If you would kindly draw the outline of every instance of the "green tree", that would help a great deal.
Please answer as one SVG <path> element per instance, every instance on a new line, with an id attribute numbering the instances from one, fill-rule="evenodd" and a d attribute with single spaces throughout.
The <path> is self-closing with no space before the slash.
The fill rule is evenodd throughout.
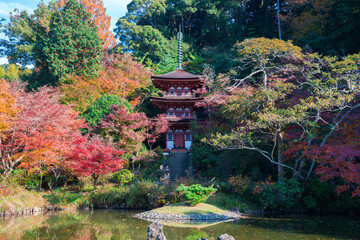
<path id="1" fill-rule="evenodd" d="M 3 66 L 0 66 L 0 78 L 5 78 L 6 74 L 6 72 Z"/>
<path id="2" fill-rule="evenodd" d="M 20 11 L 16 9 L 10 17 L 10 22 L 2 25 L 3 30 L 8 39 L 2 39 L 0 42 L 1 49 L 0 54 L 8 57 L 9 63 L 19 64 L 23 67 L 27 65 L 35 65 L 35 70 L 32 75 L 27 77 L 28 85 L 29 88 L 34 88 L 48 84 L 56 85 L 61 78 L 65 78 L 69 74 L 78 75 L 83 74 L 88 75 L 92 75 L 96 74 L 102 55 L 101 50 L 99 47 L 102 43 L 97 33 L 97 29 L 91 19 L 91 14 L 86 12 L 83 7 L 75 1 L 69 1 L 63 9 L 58 9 L 56 2 L 52 1 L 47 5 L 41 2 L 33 13 L 29 13 L 25 11 Z"/>
<path id="3" fill-rule="evenodd" d="M 182 195 L 184 195 L 186 200 L 190 201 L 191 205 L 197 205 L 197 204 L 205 202 L 211 195 L 217 191 L 218 190 L 212 187 L 204 187 L 199 184 L 197 184 L 189 186 L 185 186 L 182 184 L 175 190 Z"/>
<path id="4" fill-rule="evenodd" d="M 16 81 L 14 80 L 19 80 L 20 72 L 20 71 L 19 67 L 14 64 L 9 64 L 9 65 L 6 70 L 5 78 L 9 80 Z"/>
<path id="5" fill-rule="evenodd" d="M 44 37 L 49 35 L 51 20 L 52 22 L 53 15 L 57 8 L 55 2 L 50 2 L 48 6 L 41 2 L 33 13 L 29 13 L 24 10 L 15 9 L 13 13 L 10 14 L 10 22 L 6 24 L 2 23 L 2 30 L 8 38 L 1 39 L 0 44 L 2 48 L 0 52 L 2 56 L 7 56 L 9 63 L 17 63 L 24 67 L 24 66 L 34 64 L 37 68 L 41 68 L 44 56 L 40 49 L 35 49 L 35 45 L 41 37 Z"/>
<path id="6" fill-rule="evenodd" d="M 51 75 L 58 80 L 64 81 L 65 78 L 69 75 L 79 75 L 83 74 L 88 76 L 92 76 L 96 75 L 99 68 L 102 55 L 102 43 L 100 38 L 97 33 L 97 29 L 94 23 L 91 19 L 91 14 L 85 11 L 84 7 L 74 0 L 69 0 L 66 4 L 64 8 L 54 14 L 53 19 L 50 25 L 50 30 L 48 36 L 41 36 L 40 41 L 37 41 L 36 48 L 44 54 L 45 58 L 46 67 Z"/>
<path id="7" fill-rule="evenodd" d="M 309 48 L 316 52 L 327 54 L 334 54 L 334 52 L 341 54 L 353 54 L 359 52 L 360 48 L 356 41 L 360 38 L 359 32 L 354 30 L 360 28 L 360 19 L 359 15 L 360 7 L 360 0 L 285 0 L 284 9 L 282 18 L 284 23 L 285 37 L 293 39 L 296 44 L 300 46 Z"/>
<path id="8" fill-rule="evenodd" d="M 343 138 L 339 139 L 341 125 L 347 130 L 349 139 L 351 128 L 343 121 L 356 109 L 360 107 L 357 102 L 359 85 L 359 55 L 349 56 L 343 59 L 322 57 L 317 54 L 301 56 L 297 48 L 288 43 L 279 40 L 251 39 L 238 44 L 238 60 L 245 66 L 249 66 L 252 72 L 228 88 L 231 93 L 226 97 L 225 104 L 221 104 L 221 112 L 231 124 L 232 128 L 227 132 L 213 134 L 212 139 L 202 139 L 206 142 L 223 149 L 243 149 L 257 152 L 278 167 L 279 179 L 284 175 L 284 169 L 290 170 L 288 176 L 293 176 L 306 182 L 312 173 L 317 162 L 326 162 L 328 153 L 321 152 L 334 138 L 333 145 L 341 145 L 345 148 L 357 148 Z M 357 151 L 348 149 L 344 154 L 352 159 L 352 154 Z M 255 73 L 261 73 L 261 78 L 257 77 Z M 347 157 L 341 157 L 342 161 Z"/>
<path id="9" fill-rule="evenodd" d="M 175 37 L 180 24 L 185 35 L 184 42 L 188 43 L 193 54 L 199 54 L 201 49 L 205 47 L 220 45 L 225 46 L 228 51 L 237 40 L 243 38 L 244 29 L 242 25 L 243 19 L 244 1 L 227 0 L 225 1 L 214 1 L 202 0 L 198 1 L 190 0 L 180 0 L 175 1 L 153 0 L 149 1 L 141 0 L 133 0 L 128 6 L 128 11 L 126 15 L 118 20 L 116 32 L 116 36 L 120 40 L 121 50 L 130 52 L 139 59 L 149 58 L 155 67 L 159 63 L 159 72 L 165 71 L 175 62 L 177 54 L 176 48 L 177 46 Z M 185 61 L 190 59 L 185 55 Z M 175 51 L 171 48 L 175 47 Z"/>
<path id="10" fill-rule="evenodd" d="M 91 105 L 86 110 L 83 115 L 85 118 L 87 123 L 92 126 L 96 125 L 104 118 L 109 114 L 112 106 L 115 105 L 120 105 L 126 108 L 129 112 L 133 113 L 133 111 L 132 107 L 130 103 L 124 99 L 116 96 L 105 94 L 99 98 Z"/>
<path id="11" fill-rule="evenodd" d="M 251 0 L 249 1 L 242 1 L 245 2 L 244 13 L 243 11 L 245 21 L 243 22 L 246 34 L 246 37 L 260 37 L 273 38 L 278 36 L 277 25 L 276 18 L 277 0 Z M 282 0 L 280 2 L 282 5 Z"/>
<path id="12" fill-rule="evenodd" d="M 333 4 L 329 16 L 328 23 L 326 27 L 326 33 L 331 41 L 329 45 L 328 41 L 322 43 L 330 50 L 352 54 L 360 52 L 360 47 L 358 43 L 360 36 L 360 32 L 356 29 L 360 29 L 360 0 L 335 0 Z"/>
<path id="13" fill-rule="evenodd" d="M 147 60 L 152 62 L 150 63 L 159 63 L 167 53 L 170 45 L 170 41 L 163 36 L 161 32 L 157 29 L 149 25 L 141 26 L 129 21 L 125 17 L 119 19 L 117 23 L 118 27 L 116 31 L 116 35 L 119 39 L 122 46 L 122 51 L 127 52 L 132 52 L 136 60 L 141 61 Z"/>

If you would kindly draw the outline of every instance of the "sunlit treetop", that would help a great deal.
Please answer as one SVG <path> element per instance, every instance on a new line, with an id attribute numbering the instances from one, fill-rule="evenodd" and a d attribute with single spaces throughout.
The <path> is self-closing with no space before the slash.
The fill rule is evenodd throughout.
<path id="1" fill-rule="evenodd" d="M 248 60 L 265 64 L 276 58 L 290 57 L 301 58 L 301 48 L 293 45 L 291 40 L 285 41 L 277 39 L 270 39 L 262 37 L 260 38 L 247 39 L 242 42 L 235 45 L 235 49 L 237 52 L 238 60 Z"/>
<path id="2" fill-rule="evenodd" d="M 3 79 L 0 79 L 0 134 L 2 133 L 1 132 L 8 129 L 12 124 L 12 120 L 16 114 L 16 113 L 21 109 L 16 106 L 16 95 L 15 95 L 11 92 L 10 85 L 8 82 Z"/>
<path id="3" fill-rule="evenodd" d="M 110 29 L 109 31 L 110 25 L 111 17 L 106 14 L 106 8 L 105 8 L 102 0 L 78 0 L 78 1 L 84 8 L 87 12 L 91 13 L 91 18 L 94 22 L 97 27 L 98 36 L 99 35 L 103 42 L 103 49 L 106 50 L 115 46 L 116 44 L 116 40 L 114 35 L 112 31 Z M 68 0 L 58 0 L 58 7 L 63 8 Z"/>

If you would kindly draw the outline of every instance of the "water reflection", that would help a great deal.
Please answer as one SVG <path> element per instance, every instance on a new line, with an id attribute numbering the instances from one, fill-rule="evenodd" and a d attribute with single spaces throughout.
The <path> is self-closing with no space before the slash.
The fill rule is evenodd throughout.
<path id="1" fill-rule="evenodd" d="M 201 238 L 216 239 L 220 234 L 227 233 L 238 239 L 340 239 L 360 239 L 360 218 L 350 218 L 333 216 L 331 217 L 298 217 L 280 218 L 251 218 L 241 219 L 235 222 L 229 222 L 206 225 L 188 224 L 184 225 L 178 224 L 164 224 L 164 230 L 165 236 L 170 240 L 191 240 Z M 99 211 L 90 212 L 60 213 L 49 215 L 43 215 L 15 218 L 4 220 L 0 220 L 0 239 L 62 239 L 80 239 L 105 240 L 110 239 L 129 240 L 146 239 L 146 234 L 147 228 L 150 222 L 138 219 L 132 217 L 136 212 L 122 211 Z"/>

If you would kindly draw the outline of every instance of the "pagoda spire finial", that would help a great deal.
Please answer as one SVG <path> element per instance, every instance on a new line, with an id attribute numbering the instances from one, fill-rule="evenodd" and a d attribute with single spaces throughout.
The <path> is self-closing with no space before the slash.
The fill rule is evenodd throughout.
<path id="1" fill-rule="evenodd" d="M 178 69 L 182 69 L 182 44 L 183 34 L 181 30 L 181 25 L 179 25 L 179 31 L 177 35 L 178 41 Z"/>

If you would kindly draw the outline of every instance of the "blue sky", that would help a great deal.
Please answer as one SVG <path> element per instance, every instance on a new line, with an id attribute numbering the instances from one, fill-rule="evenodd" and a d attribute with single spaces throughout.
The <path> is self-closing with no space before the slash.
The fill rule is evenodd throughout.
<path id="1" fill-rule="evenodd" d="M 9 20 L 9 12 L 13 12 L 15 8 L 22 10 L 33 11 L 42 0 L 0 0 L 0 18 L 4 18 Z M 106 9 L 107 15 L 111 16 L 111 31 L 114 28 L 118 18 L 125 15 L 126 11 L 127 4 L 131 2 L 131 0 L 103 0 L 104 5 Z M 0 65 L 7 62 L 6 58 L 0 58 Z M 50 0 L 43 0 L 44 3 L 48 3 Z M 5 35 L 0 35 L 1 39 Z"/>

